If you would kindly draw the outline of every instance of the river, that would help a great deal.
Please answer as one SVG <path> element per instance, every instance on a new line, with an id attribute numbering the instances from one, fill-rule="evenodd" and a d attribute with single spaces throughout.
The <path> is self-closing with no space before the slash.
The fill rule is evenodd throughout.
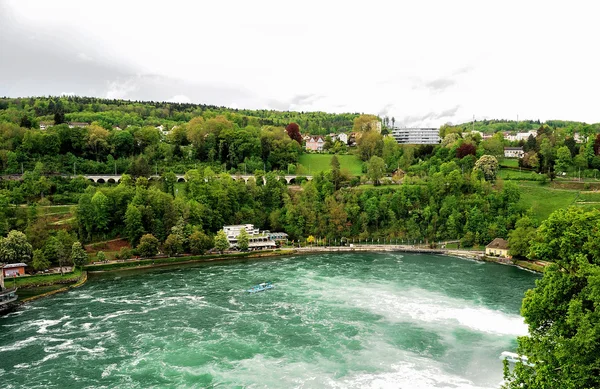
<path id="1" fill-rule="evenodd" d="M 84 287 L 32 303 L 0 319 L 0 381 L 4 388 L 158 388 L 169 387 L 194 388 L 498 388 L 503 376 L 499 353 L 516 348 L 516 337 L 528 333 L 519 311 L 523 294 L 539 276 L 513 267 L 426 254 L 375 253 L 329 253 L 262 260 L 219 263 L 92 276 Z M 244 289 L 264 281 L 273 281 L 276 289 L 248 295 Z"/>

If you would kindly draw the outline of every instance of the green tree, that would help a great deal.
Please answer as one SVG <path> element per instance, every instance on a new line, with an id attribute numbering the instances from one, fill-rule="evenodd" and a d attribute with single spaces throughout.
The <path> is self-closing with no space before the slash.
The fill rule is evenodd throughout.
<path id="1" fill-rule="evenodd" d="M 190 252 L 195 255 L 202 254 L 206 251 L 214 247 L 214 242 L 209 236 L 204 233 L 200 231 L 195 231 L 190 235 L 189 240 Z"/>
<path id="2" fill-rule="evenodd" d="M 561 172 L 568 172 L 568 171 L 572 164 L 572 158 L 571 153 L 568 147 L 564 146 L 557 149 L 556 171 Z"/>
<path id="3" fill-rule="evenodd" d="M 332 180 L 336 191 L 340 188 L 341 174 L 340 168 L 340 164 L 338 159 L 337 156 L 333 155 L 330 164 L 332 168 L 331 172 L 332 174 Z"/>
<path id="4" fill-rule="evenodd" d="M 106 256 L 104 252 L 102 251 L 98 251 L 96 255 L 96 260 L 100 262 L 102 262 L 106 261 Z"/>
<path id="5" fill-rule="evenodd" d="M 532 221 L 529 217 L 525 216 L 517 221 L 515 225 L 515 229 L 509 232 L 508 239 L 510 249 L 509 250 L 510 255 L 519 258 L 526 258 L 529 253 L 531 243 L 535 237 L 536 231 Z"/>
<path id="6" fill-rule="evenodd" d="M 171 233 L 167 238 L 163 246 L 166 253 L 170 256 L 175 256 L 179 254 L 183 253 L 183 241 L 181 237 L 177 234 Z"/>
<path id="7" fill-rule="evenodd" d="M 132 204 L 128 204 L 125 216 L 125 228 L 126 234 L 131 245 L 134 246 L 137 244 L 140 238 L 143 234 L 145 232 L 144 227 L 142 220 L 142 214 L 138 207 Z"/>
<path id="8" fill-rule="evenodd" d="M 242 228 L 237 238 L 237 247 L 242 251 L 247 251 L 249 247 L 249 235 L 246 230 L 245 228 Z"/>
<path id="9" fill-rule="evenodd" d="M 381 156 L 383 152 L 383 137 L 378 132 L 374 131 L 367 131 L 361 135 L 358 139 L 357 143 L 359 155 L 363 161 L 367 161 L 373 156 Z"/>
<path id="10" fill-rule="evenodd" d="M 139 255 L 143 257 L 150 257 L 155 256 L 158 252 L 159 243 L 158 239 L 151 234 L 146 234 L 141 237 L 140 242 L 137 248 Z"/>
<path id="11" fill-rule="evenodd" d="M 72 246 L 71 255 L 71 259 L 75 267 L 81 268 L 82 266 L 86 264 L 88 257 L 87 253 L 86 252 L 83 248 L 81 243 L 79 242 L 75 242 Z"/>
<path id="12" fill-rule="evenodd" d="M 96 230 L 102 232 L 106 232 L 109 224 L 110 218 L 110 209 L 109 200 L 105 194 L 98 190 L 93 196 L 91 200 L 94 212 L 94 218 L 95 226 Z"/>
<path id="13" fill-rule="evenodd" d="M 477 160 L 473 169 L 474 172 L 480 171 L 483 175 L 486 181 L 495 181 L 499 166 L 497 159 L 493 156 L 489 155 L 484 155 Z"/>
<path id="14" fill-rule="evenodd" d="M 600 215 L 599 210 L 587 211 L 573 207 L 567 210 L 556 211 L 540 226 L 537 237 L 531 248 L 531 254 L 537 258 L 556 261 L 546 268 L 542 279 L 537 281 L 535 288 L 526 292 L 521 312 L 529 328 L 529 335 L 518 338 L 518 352 L 526 357 L 535 366 L 526 366 L 520 363 L 511 371 L 505 370 L 505 388 L 545 389 L 550 388 L 600 388 L 600 330 L 600 316 L 597 311 L 600 304 Z"/>
<path id="15" fill-rule="evenodd" d="M 171 194 L 173 197 L 175 194 L 175 184 L 177 183 L 177 179 L 176 174 L 171 171 L 170 171 L 163 174 L 162 179 L 164 187 L 164 191 L 167 193 Z"/>
<path id="16" fill-rule="evenodd" d="M 0 262 L 11 263 L 24 262 L 30 266 L 33 253 L 32 245 L 28 241 L 26 235 L 19 231 L 13 230 L 8 233 L 7 238 L 0 238 Z"/>
<path id="17" fill-rule="evenodd" d="M 225 233 L 223 230 L 219 230 L 214 240 L 215 244 L 215 248 L 221 253 L 229 248 L 230 246 L 229 242 Z"/>
<path id="18" fill-rule="evenodd" d="M 44 254 L 42 250 L 38 249 L 33 252 L 33 258 L 32 265 L 34 269 L 38 271 L 47 269 L 50 267 L 51 263 L 46 259 Z"/>
<path id="19" fill-rule="evenodd" d="M 367 164 L 367 177 L 372 181 L 375 186 L 379 185 L 379 180 L 383 177 L 385 170 L 385 163 L 383 159 L 377 156 L 372 156 Z"/>

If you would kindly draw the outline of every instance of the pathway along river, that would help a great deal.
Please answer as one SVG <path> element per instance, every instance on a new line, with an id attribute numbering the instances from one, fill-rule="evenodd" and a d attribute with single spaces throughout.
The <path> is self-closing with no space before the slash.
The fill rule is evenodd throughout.
<path id="1" fill-rule="evenodd" d="M 515 338 L 528 330 L 518 312 L 524 291 L 534 286 L 536 275 L 516 268 L 441 256 L 391 253 L 349 253 L 300 256 L 259 261 L 245 261 L 105 275 L 93 277 L 81 288 L 30 304 L 18 311 L 0 319 L 0 380 L 3 388 L 147 388 L 151 387 L 246 388 L 496 388 L 503 378 L 499 352 L 516 348 Z M 244 289 L 263 281 L 273 281 L 276 289 L 249 295 Z"/>

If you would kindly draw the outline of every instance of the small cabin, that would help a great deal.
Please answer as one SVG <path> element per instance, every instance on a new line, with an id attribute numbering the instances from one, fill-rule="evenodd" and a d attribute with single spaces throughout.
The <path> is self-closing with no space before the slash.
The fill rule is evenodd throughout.
<path id="1" fill-rule="evenodd" d="M 9 277 L 20 276 L 25 274 L 25 269 L 27 265 L 24 263 L 15 263 L 13 264 L 8 264 L 4 265 L 2 269 L 4 277 Z"/>
<path id="2" fill-rule="evenodd" d="M 496 238 L 490 243 L 486 246 L 485 254 L 490 256 L 494 256 L 508 258 L 510 254 L 508 253 L 509 249 L 508 242 L 501 238 Z"/>

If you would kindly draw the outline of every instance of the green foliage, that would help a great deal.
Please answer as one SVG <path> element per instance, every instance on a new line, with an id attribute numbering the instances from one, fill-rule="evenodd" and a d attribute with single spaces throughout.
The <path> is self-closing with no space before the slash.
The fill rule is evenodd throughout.
<path id="1" fill-rule="evenodd" d="M 511 372 L 505 372 L 506 388 L 600 388 L 600 361 L 598 357 L 600 341 L 600 317 L 596 309 L 600 304 L 600 232 L 600 212 L 596 210 L 588 212 L 575 208 L 554 212 L 539 228 L 536 241 L 531 248 L 532 254 L 539 258 L 555 260 L 555 264 L 546 267 L 543 278 L 537 282 L 535 288 L 527 292 L 523 302 L 522 313 L 529 328 L 529 336 L 520 337 L 518 352 L 527 356 L 534 366 L 530 367 L 520 364 Z"/>
<path id="2" fill-rule="evenodd" d="M 303 172 L 298 171 L 297 174 L 315 175 L 322 172 L 325 172 L 331 169 L 331 161 L 334 155 L 326 154 L 304 154 L 299 157 L 299 162 L 302 166 Z M 342 171 L 346 170 L 350 175 L 360 175 L 362 171 L 362 161 L 354 155 L 349 154 L 347 155 L 336 155 L 340 165 L 340 170 Z"/>
<path id="3" fill-rule="evenodd" d="M 383 159 L 377 156 L 372 156 L 368 162 L 367 167 L 367 174 L 368 178 L 372 181 L 375 186 L 379 185 L 379 180 L 383 177 L 385 170 L 385 163 Z"/>
<path id="4" fill-rule="evenodd" d="M 230 246 L 229 242 L 225 233 L 223 230 L 219 230 L 216 235 L 214 240 L 215 246 L 214 246 L 216 250 L 217 250 L 221 253 L 229 248 Z"/>
<path id="5" fill-rule="evenodd" d="M 144 227 L 142 220 L 142 214 L 139 209 L 139 208 L 132 204 L 127 205 L 127 210 L 125 214 L 125 230 L 129 241 L 131 245 L 136 245 L 143 234 L 145 232 Z"/>
<path id="6" fill-rule="evenodd" d="M 208 250 L 214 247 L 214 243 L 212 238 L 200 231 L 195 231 L 190 235 L 189 240 L 190 252 L 195 255 L 202 254 Z"/>
<path id="7" fill-rule="evenodd" d="M 102 251 L 98 251 L 96 255 L 96 259 L 97 261 L 102 262 L 106 261 L 106 254 Z"/>
<path id="8" fill-rule="evenodd" d="M 140 242 L 136 249 L 141 257 L 150 257 L 155 256 L 158 252 L 159 243 L 158 239 L 151 234 L 146 234 L 141 237 Z"/>
<path id="9" fill-rule="evenodd" d="M 184 247 L 184 242 L 181 236 L 177 234 L 170 234 L 167 238 L 163 245 L 165 252 L 170 256 L 175 256 L 179 254 L 183 253 Z"/>
<path id="10" fill-rule="evenodd" d="M 491 155 L 484 155 L 477 160 L 473 169 L 474 172 L 481 172 L 486 181 L 495 181 L 499 166 L 497 159 Z"/>
<path id="11" fill-rule="evenodd" d="M 515 225 L 515 229 L 509 232 L 509 254 L 516 258 L 526 258 L 529 254 L 530 245 L 536 234 L 536 230 L 531 219 L 526 216 L 517 221 Z"/>
<path id="12" fill-rule="evenodd" d="M 27 264 L 31 264 L 33 249 L 31 245 L 27 240 L 26 235 L 19 231 L 11 230 L 5 238 L 0 238 L 0 262 L 9 263 L 14 263 L 23 262 Z"/>
<path id="13" fill-rule="evenodd" d="M 80 268 L 86 264 L 88 259 L 88 255 L 87 254 L 83 248 L 81 243 L 79 242 L 75 242 L 72 246 L 71 255 L 71 259 L 76 268 Z"/>
<path id="14" fill-rule="evenodd" d="M 245 228 L 242 228 L 237 238 L 237 247 L 242 251 L 247 251 L 249 247 L 249 235 L 246 230 Z"/>
<path id="15" fill-rule="evenodd" d="M 36 249 L 33 253 L 33 258 L 32 265 L 34 269 L 38 271 L 40 270 L 44 270 L 49 268 L 51 264 L 45 257 L 44 252 L 40 249 Z"/>

